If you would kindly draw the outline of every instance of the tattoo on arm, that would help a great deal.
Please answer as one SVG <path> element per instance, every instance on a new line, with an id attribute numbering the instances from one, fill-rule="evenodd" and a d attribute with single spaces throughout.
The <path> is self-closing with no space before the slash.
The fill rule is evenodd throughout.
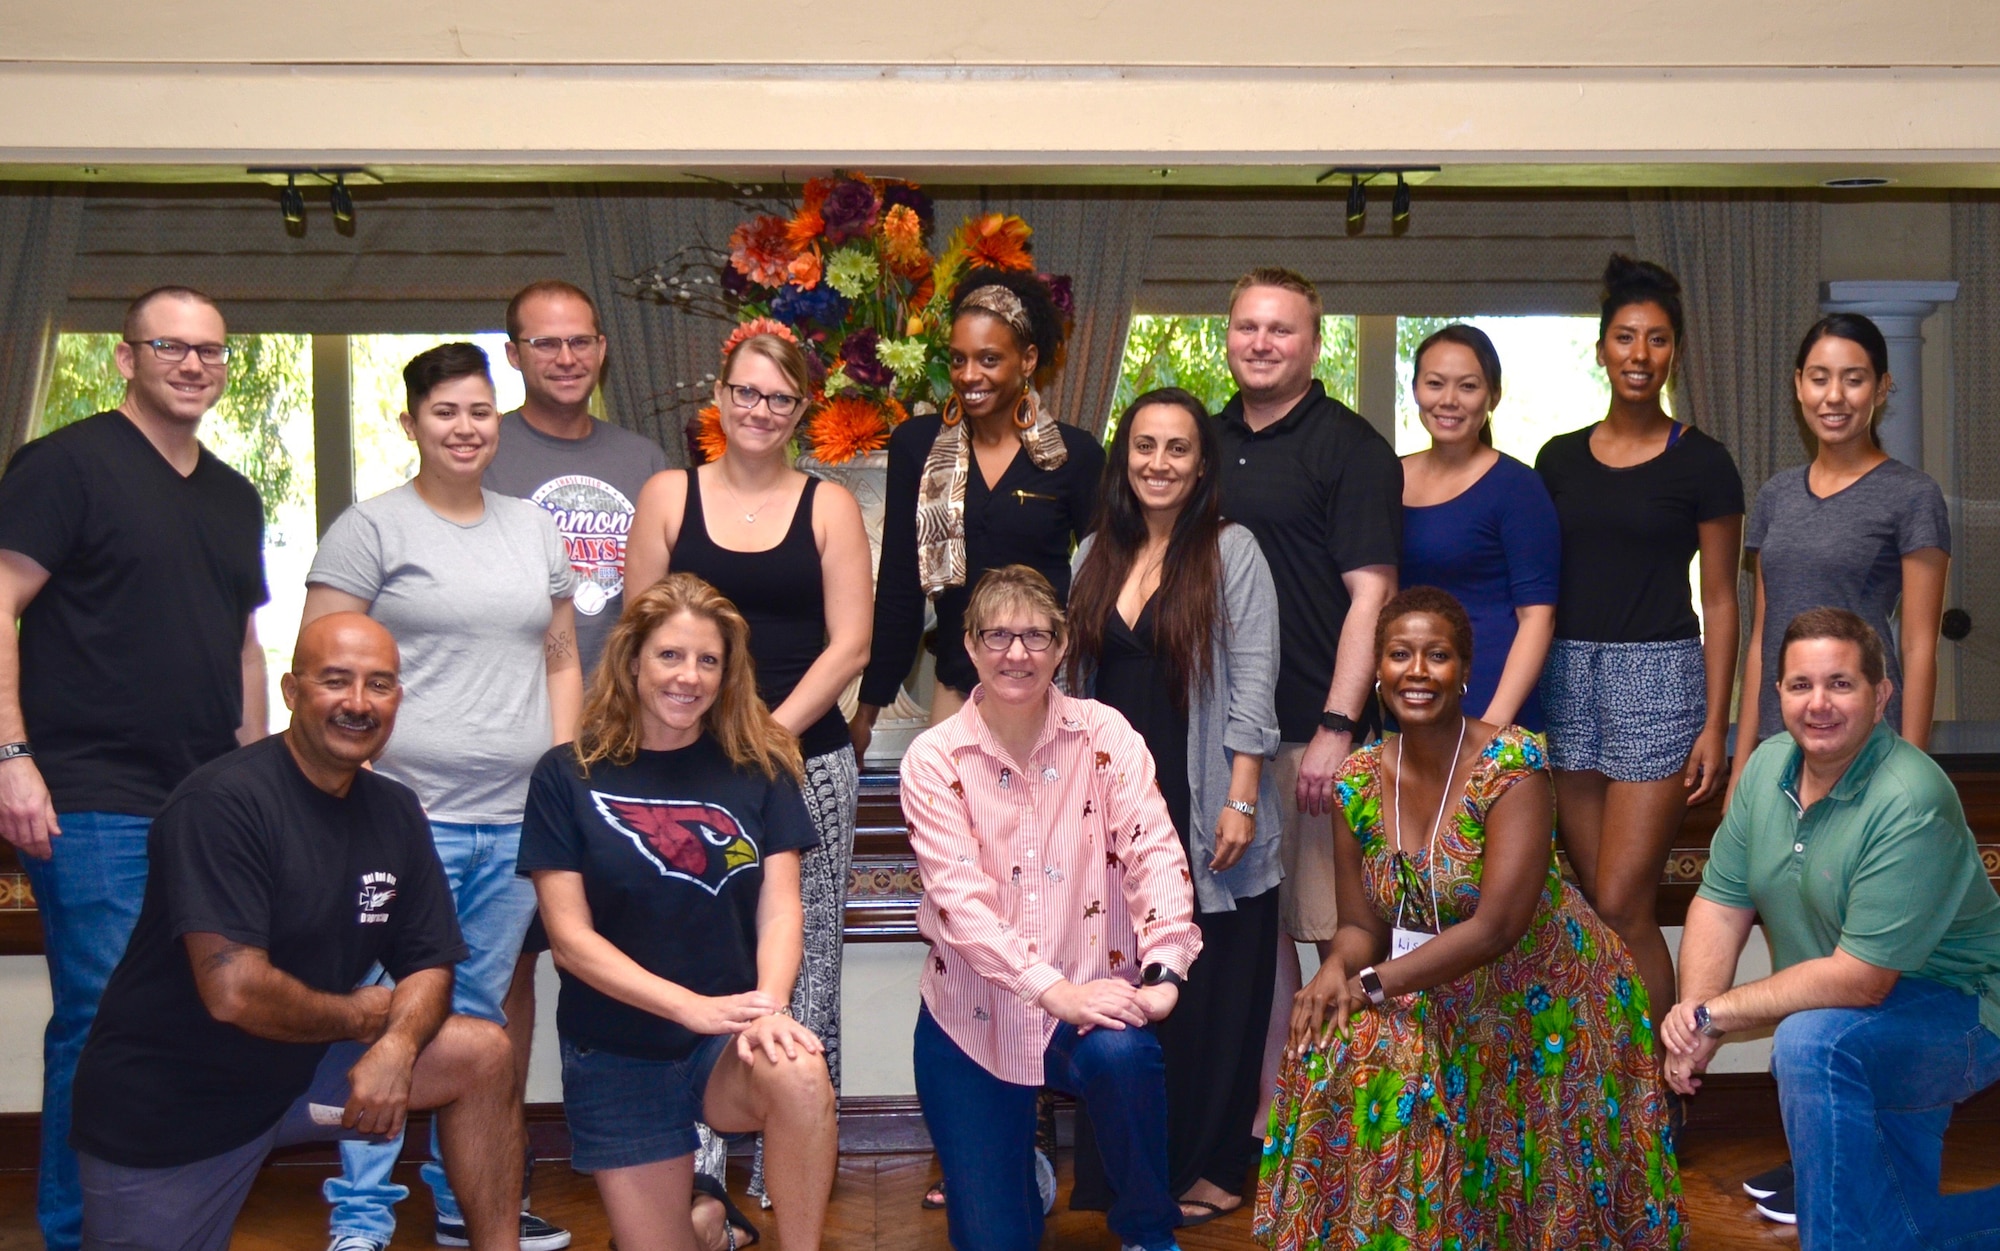
<path id="1" fill-rule="evenodd" d="M 222 947 L 206 956 L 202 961 L 200 971 L 204 973 L 214 973 L 230 965 L 248 948 L 243 944 L 227 941 Z"/>
<path id="2" fill-rule="evenodd" d="M 545 654 L 547 661 L 552 662 L 564 660 L 574 654 L 574 643 L 572 634 L 565 629 L 548 636 L 545 641 Z"/>

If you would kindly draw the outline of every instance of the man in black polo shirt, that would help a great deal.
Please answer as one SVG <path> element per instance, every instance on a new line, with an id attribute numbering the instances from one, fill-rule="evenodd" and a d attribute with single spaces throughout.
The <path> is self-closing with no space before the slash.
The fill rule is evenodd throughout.
<path id="1" fill-rule="evenodd" d="M 0 833 L 20 854 L 42 921 L 54 1007 L 44 1039 L 38 1219 L 48 1251 L 77 1251 L 80 1215 L 75 1158 L 69 1147 L 71 1080 L 104 987 L 132 932 L 145 883 L 148 827 L 172 790 L 195 768 L 266 734 L 264 657 L 251 614 L 267 597 L 262 563 L 263 511 L 253 484 L 200 445 L 199 423 L 224 394 L 230 354 L 223 317 L 209 297 L 187 288 L 166 286 L 137 297 L 127 311 L 115 358 L 127 388 L 117 409 L 77 421 L 19 449 L 0 485 Z"/>
<path id="2" fill-rule="evenodd" d="M 1331 822 L 1334 770 L 1373 726 L 1373 634 L 1380 608 L 1396 590 L 1401 543 L 1402 468 L 1390 445 L 1357 414 L 1328 395 L 1312 373 L 1321 348 L 1322 299 L 1310 281 L 1287 269 L 1262 267 L 1240 278 L 1230 294 L 1227 362 L 1239 390 L 1220 414 L 1222 511 L 1254 534 L 1271 569 L 1279 601 L 1281 647 L 1276 700 L 1282 740 L 1277 778 L 1283 816 L 1281 922 L 1286 935 L 1328 949 L 1336 929 Z M 1300 974 L 1294 948 L 1282 943 L 1273 1035 L 1281 1045 Z"/>
<path id="3" fill-rule="evenodd" d="M 385 628 L 360 613 L 340 613 L 307 624 L 283 687 L 292 728 L 202 766 L 175 790 L 153 823 L 145 899 L 129 946 L 108 984 L 75 1077 L 72 1143 L 78 1150 L 84 1251 L 226 1251 L 237 1213 L 272 1148 L 305 1141 L 400 1134 L 409 1109 L 436 1109 L 444 1158 L 475 1249 L 517 1251 L 521 1137 L 511 1047 L 498 1024 L 449 1014 L 454 965 L 465 956 L 453 902 L 422 808 L 409 789 L 363 767 L 388 742 L 401 694 L 396 646 Z M 394 980 L 393 991 L 376 982 L 377 968 Z"/>

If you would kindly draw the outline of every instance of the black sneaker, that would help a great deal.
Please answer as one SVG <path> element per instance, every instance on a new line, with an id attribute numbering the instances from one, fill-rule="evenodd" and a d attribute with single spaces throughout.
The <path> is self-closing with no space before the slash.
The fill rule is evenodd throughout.
<path id="1" fill-rule="evenodd" d="M 560 1251 L 570 1245 L 572 1237 L 571 1233 L 524 1210 L 520 1215 L 519 1240 L 521 1251 Z M 440 1216 L 436 1219 L 435 1240 L 438 1245 L 449 1247 L 470 1247 L 470 1240 L 462 1221 L 450 1221 Z"/>
<path id="2" fill-rule="evenodd" d="M 1797 1218 L 1794 1188 L 1788 1186 L 1768 1197 L 1757 1201 L 1755 1206 L 1760 1215 L 1771 1221 L 1787 1225 L 1797 1225 Z"/>
<path id="3" fill-rule="evenodd" d="M 1794 1185 L 1793 1165 L 1788 1161 L 1782 1165 L 1754 1176 L 1742 1184 L 1743 1191 L 1755 1200 L 1767 1199 L 1780 1192 L 1792 1189 Z"/>

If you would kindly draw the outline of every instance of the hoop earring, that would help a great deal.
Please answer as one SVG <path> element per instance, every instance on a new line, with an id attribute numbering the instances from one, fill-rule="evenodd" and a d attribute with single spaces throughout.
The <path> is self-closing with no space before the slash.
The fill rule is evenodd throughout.
<path id="1" fill-rule="evenodd" d="M 1032 429 L 1037 424 L 1030 400 L 1028 389 L 1024 388 L 1023 395 L 1013 416 L 1013 422 L 1017 429 L 1024 430 Z"/>
<path id="2" fill-rule="evenodd" d="M 962 408 L 955 394 L 954 395 L 947 399 L 941 414 L 941 419 L 943 426 L 950 427 L 958 425 L 963 418 Z"/>
<path id="3" fill-rule="evenodd" d="M 1461 683 L 1461 698 L 1470 693 L 1469 692 L 1469 683 Z"/>

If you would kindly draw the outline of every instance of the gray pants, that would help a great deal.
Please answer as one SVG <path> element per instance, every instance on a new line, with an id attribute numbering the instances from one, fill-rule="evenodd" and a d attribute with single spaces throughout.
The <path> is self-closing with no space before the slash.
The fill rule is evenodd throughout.
<path id="1" fill-rule="evenodd" d="M 185 1165 L 156 1168 L 127 1167 L 79 1152 L 79 1168 L 83 1200 L 82 1245 L 85 1251 L 228 1251 L 235 1221 L 267 1156 L 276 1148 L 307 1142 L 341 1140 L 386 1141 L 379 1137 L 313 1122 L 308 1104 L 344 1107 L 349 1095 L 346 1073 L 367 1049 L 356 1041 L 331 1045 L 308 1088 L 271 1129 L 235 1150 Z"/>

